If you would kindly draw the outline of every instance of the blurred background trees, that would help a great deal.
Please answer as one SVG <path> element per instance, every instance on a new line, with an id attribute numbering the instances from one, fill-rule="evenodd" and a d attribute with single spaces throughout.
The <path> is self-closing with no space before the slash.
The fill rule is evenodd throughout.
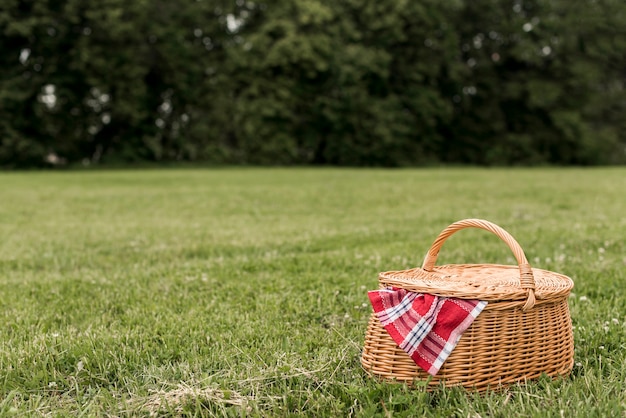
<path id="1" fill-rule="evenodd" d="M 527 165 L 548 164 L 618 164 L 626 161 L 626 3 L 622 0 L 485 0 L 461 1 L 358 0 L 188 1 L 141 0 L 3 0 L 0 16 L 0 166 L 7 168 L 73 164 L 126 164 L 136 162 L 198 161 L 214 164 L 324 164 L 386 166 L 437 164 Z"/>

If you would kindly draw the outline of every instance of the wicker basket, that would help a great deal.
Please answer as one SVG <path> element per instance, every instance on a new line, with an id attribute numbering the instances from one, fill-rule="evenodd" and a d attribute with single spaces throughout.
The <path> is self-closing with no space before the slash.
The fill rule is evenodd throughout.
<path id="1" fill-rule="evenodd" d="M 414 362 L 391 338 L 374 313 L 370 318 L 361 359 L 362 365 L 368 374 L 387 380 L 411 383 L 419 381 L 430 390 L 443 384 L 448 387 L 459 386 L 479 391 L 498 388 L 546 374 L 551 377 L 566 376 L 572 369 L 574 352 L 572 326 L 567 299 L 573 284 L 571 279 L 563 275 L 530 267 L 522 249 L 511 235 L 496 225 L 480 219 L 468 219 L 454 223 L 441 232 L 430 248 L 421 268 L 380 273 L 379 280 L 381 288 L 393 286 L 416 292 L 459 298 L 487 300 L 488 305 L 462 336 L 458 344 L 436 375 L 432 377 L 417 366 Z M 475 264 L 435 266 L 438 253 L 446 239 L 454 233 L 468 227 L 480 228 L 494 233 L 508 245 L 517 259 L 518 266 Z"/>

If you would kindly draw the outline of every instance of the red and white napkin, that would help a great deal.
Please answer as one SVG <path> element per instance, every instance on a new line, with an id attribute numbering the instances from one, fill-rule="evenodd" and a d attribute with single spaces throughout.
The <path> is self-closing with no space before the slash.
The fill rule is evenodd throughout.
<path id="1" fill-rule="evenodd" d="M 369 299 L 381 323 L 393 339 L 415 362 L 419 366 L 431 375 L 436 374 L 457 344 L 462 334 L 487 305 L 486 301 L 441 297 L 429 294 L 414 293 L 400 288 L 387 288 L 368 292 Z"/>

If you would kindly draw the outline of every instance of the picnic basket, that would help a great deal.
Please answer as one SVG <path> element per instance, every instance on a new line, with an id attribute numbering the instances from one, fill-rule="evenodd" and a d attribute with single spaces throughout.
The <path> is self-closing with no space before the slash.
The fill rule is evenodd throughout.
<path id="1" fill-rule="evenodd" d="M 392 339 L 373 312 L 370 318 L 361 359 L 362 366 L 369 375 L 386 380 L 424 385 L 428 391 L 442 385 L 447 387 L 458 386 L 479 391 L 499 388 L 538 377 L 544 374 L 553 377 L 568 375 L 573 366 L 574 345 L 571 319 L 567 300 L 574 283 L 569 277 L 556 273 L 531 267 L 520 245 L 508 232 L 493 223 L 478 219 L 466 219 L 452 224 L 443 230 L 433 243 L 426 256 L 421 268 L 379 273 L 380 288 L 395 287 L 415 292 L 465 299 L 477 299 L 487 301 L 487 306 L 463 334 L 457 345 L 436 375 L 432 377 L 419 367 Z M 490 264 L 455 264 L 435 266 L 438 254 L 446 239 L 456 232 L 469 227 L 479 228 L 494 233 L 510 247 L 517 261 L 517 266 Z"/>

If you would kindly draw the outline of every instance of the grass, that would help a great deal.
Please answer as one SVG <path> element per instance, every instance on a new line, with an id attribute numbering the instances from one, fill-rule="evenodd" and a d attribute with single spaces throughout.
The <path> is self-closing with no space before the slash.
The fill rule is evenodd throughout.
<path id="1" fill-rule="evenodd" d="M 626 416 L 626 251 L 626 168 L 604 169 L 430 169 L 418 170 L 254 169 L 0 173 L 0 416 L 290 416 L 556 416 Z M 370 309 L 365 291 L 377 288 L 377 272 L 417 266 L 437 233 L 453 221 L 470 217 L 486 218 L 502 226 L 517 238 L 534 266 L 563 273 L 575 279 L 574 293 L 570 299 L 576 346 L 572 377 L 555 381 L 544 379 L 481 396 L 454 389 L 427 393 L 371 380 L 360 369 L 359 357 Z M 439 263 L 515 262 L 504 244 L 484 231 L 466 230 L 448 240 L 441 253 Z"/>

